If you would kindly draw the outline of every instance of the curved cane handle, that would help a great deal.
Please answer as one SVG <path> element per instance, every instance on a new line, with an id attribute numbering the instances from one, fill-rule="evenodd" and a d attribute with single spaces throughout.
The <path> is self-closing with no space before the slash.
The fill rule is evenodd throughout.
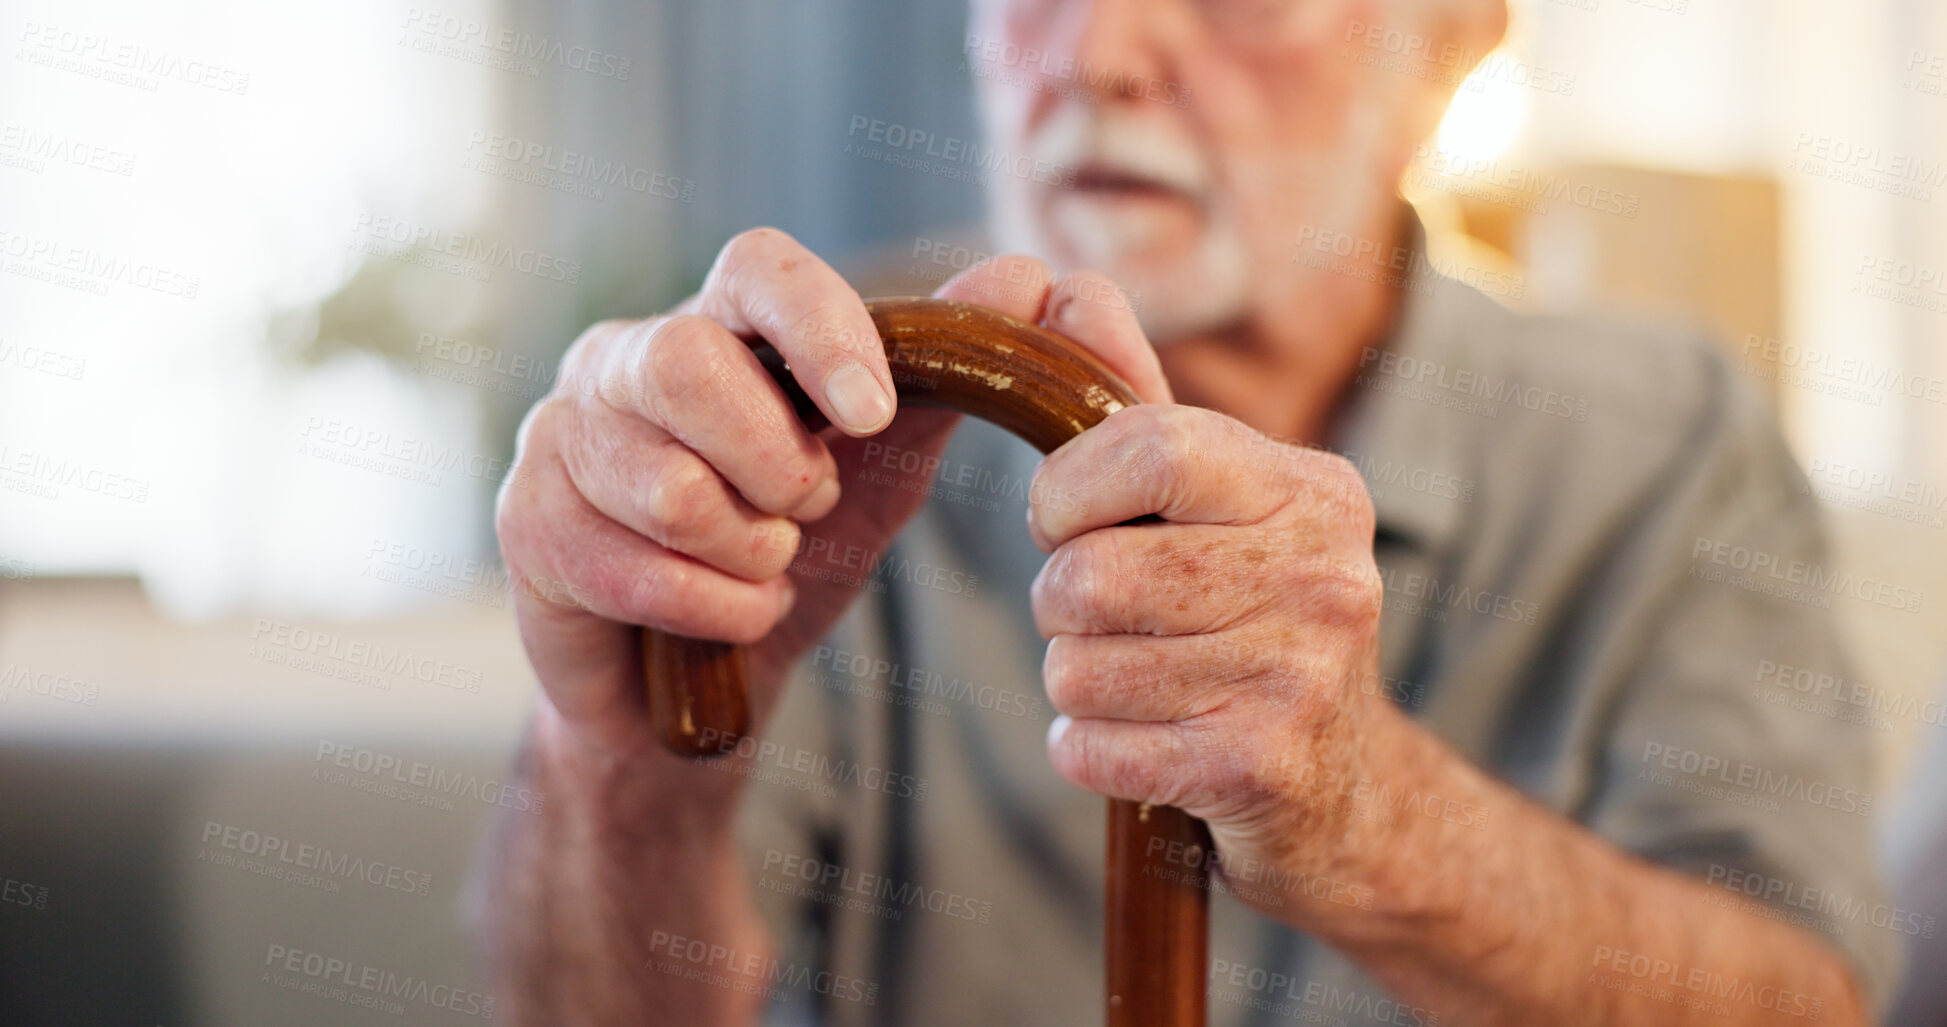
<path id="1" fill-rule="evenodd" d="M 1057 335 L 986 308 L 948 300 L 899 298 L 870 301 L 866 305 L 880 333 L 901 404 L 951 408 L 992 422 L 1048 453 L 1120 408 L 1141 402 L 1131 389 L 1088 352 Z M 1110 800 L 1107 907 L 1107 1023 L 1112 1027 L 1200 1026 L 1204 1023 L 1204 974 L 1207 961 L 1207 828 L 1178 809 Z M 679 755 L 707 757 L 734 751 L 751 726 L 741 647 L 683 638 L 644 628 L 642 646 L 650 713 L 664 745 Z M 758 353 L 808 426 L 816 431 L 827 423 L 772 349 Z"/>

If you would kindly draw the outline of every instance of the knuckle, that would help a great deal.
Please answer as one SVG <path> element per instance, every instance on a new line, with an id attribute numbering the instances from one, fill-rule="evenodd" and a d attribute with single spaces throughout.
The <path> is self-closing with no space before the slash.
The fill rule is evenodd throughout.
<path id="1" fill-rule="evenodd" d="M 715 322 L 697 315 L 680 315 L 664 321 L 644 340 L 639 355 L 640 382 L 645 408 L 666 417 L 669 400 L 686 397 L 705 389 L 723 376 L 723 360 L 715 342 L 716 333 L 723 330 Z"/>
<path id="2" fill-rule="evenodd" d="M 678 561 L 660 557 L 652 557 L 642 561 L 635 567 L 622 570 L 612 584 L 615 599 L 635 623 L 663 625 L 678 630 L 688 626 L 676 620 L 684 614 L 693 612 L 694 605 L 689 568 Z"/>
<path id="3" fill-rule="evenodd" d="M 1094 778 L 1108 794 L 1119 796 L 1148 796 L 1152 791 L 1157 772 L 1151 769 L 1144 761 L 1130 758 L 1114 740 L 1091 735 L 1088 755 Z"/>
<path id="4" fill-rule="evenodd" d="M 617 340 L 626 334 L 631 327 L 640 322 L 612 319 L 598 322 L 587 327 L 568 345 L 557 364 L 554 379 L 549 389 L 549 397 L 591 393 L 599 387 L 605 366 Z"/>
<path id="5" fill-rule="evenodd" d="M 1144 412 L 1137 420 L 1137 431 L 1128 441 L 1151 470 L 1158 473 L 1169 473 L 1200 456 L 1200 451 L 1208 442 L 1203 412 L 1191 407 L 1167 404 L 1146 404 L 1132 409 Z"/>
<path id="6" fill-rule="evenodd" d="M 843 356 L 861 358 L 869 362 L 877 355 L 865 346 L 857 334 L 848 329 L 848 325 L 857 319 L 847 317 L 850 307 L 856 306 L 862 309 L 862 301 L 854 299 L 848 303 L 830 299 L 817 302 L 794 321 L 787 334 L 800 351 L 814 354 L 819 360 L 835 360 Z"/>
<path id="7" fill-rule="evenodd" d="M 771 577 L 786 571 L 795 558 L 802 542 L 802 529 L 797 523 L 788 519 L 779 518 L 758 526 L 749 537 L 746 553 L 747 562 L 763 577 Z"/>
<path id="8" fill-rule="evenodd" d="M 1104 542 L 1092 534 L 1064 544 L 1057 552 L 1053 577 L 1055 597 L 1060 605 L 1087 621 L 1093 621 L 1108 612 L 1118 592 L 1118 561 L 1112 542 Z"/>
<path id="9" fill-rule="evenodd" d="M 1369 536 L 1373 528 L 1374 515 L 1370 495 L 1363 476 L 1353 462 L 1339 454 L 1316 450 L 1305 450 L 1303 460 L 1296 465 L 1292 489 L 1294 494 L 1306 497 L 1335 522 L 1344 525 L 1361 537 Z"/>
<path id="10" fill-rule="evenodd" d="M 711 278 L 735 277 L 768 255 L 774 254 L 784 247 L 797 247 L 796 240 L 783 231 L 771 226 L 760 226 L 741 231 L 727 241 L 720 252 Z"/>
<path id="11" fill-rule="evenodd" d="M 1080 701 L 1084 695 L 1084 667 L 1074 659 L 1073 652 L 1076 642 L 1072 639 L 1048 649 L 1043 668 L 1044 685 L 1051 704 L 1059 711 L 1071 714 L 1080 707 Z"/>
<path id="12" fill-rule="evenodd" d="M 1179 455 L 1192 453 L 1203 440 L 1205 419 L 1204 412 L 1192 407 L 1170 404 L 1147 404 L 1142 408 L 1156 411 L 1149 416 L 1155 421 L 1155 431 L 1162 446 Z"/>
<path id="13" fill-rule="evenodd" d="M 562 377 L 591 374 L 600 363 L 602 352 L 615 340 L 622 337 L 642 322 L 623 319 L 608 319 L 594 323 L 585 329 L 570 343 L 561 360 Z"/>
<path id="14" fill-rule="evenodd" d="M 772 249 L 782 244 L 794 244 L 795 240 L 787 233 L 773 226 L 764 225 L 746 229 L 736 234 L 726 243 L 725 252 L 734 252 L 742 255 L 755 250 Z"/>
<path id="15" fill-rule="evenodd" d="M 749 498 L 754 505 L 768 512 L 784 515 L 800 510 L 817 492 L 831 473 L 824 468 L 812 465 L 794 457 L 770 460 L 768 478 L 757 487 L 758 495 Z"/>
<path id="16" fill-rule="evenodd" d="M 522 558 L 527 550 L 527 529 L 532 519 L 531 498 L 526 490 L 503 489 L 496 502 L 494 521 L 496 537 L 504 561 L 515 571 L 524 562 Z"/>
<path id="17" fill-rule="evenodd" d="M 699 542 L 712 524 L 711 495 L 715 473 L 699 459 L 683 451 L 680 456 L 662 461 L 662 465 L 651 473 L 641 500 L 641 513 L 652 537 L 666 545 L 687 552 Z"/>
<path id="18" fill-rule="evenodd" d="M 516 433 L 516 463 L 532 462 L 535 458 L 535 454 L 558 448 L 564 425 L 570 418 L 569 401 L 557 396 L 552 396 L 534 405 L 523 417 Z"/>
<path id="19" fill-rule="evenodd" d="M 1383 606 L 1384 594 L 1383 580 L 1376 567 L 1369 562 L 1340 560 L 1330 560 L 1310 576 L 1309 587 L 1318 600 L 1319 609 L 1330 623 L 1360 633 L 1376 630 Z"/>
<path id="20" fill-rule="evenodd" d="M 1071 751 L 1071 765 L 1083 781 L 1100 790 L 1104 790 L 1113 783 L 1099 733 L 1078 724 L 1071 726 L 1066 739 Z"/>
<path id="21" fill-rule="evenodd" d="M 1127 469 L 1131 476 L 1139 479 L 1163 473 L 1173 464 L 1175 457 L 1166 408 L 1161 405 L 1146 404 L 1124 408 L 1102 423 L 1108 434 L 1104 440 L 1114 464 Z"/>

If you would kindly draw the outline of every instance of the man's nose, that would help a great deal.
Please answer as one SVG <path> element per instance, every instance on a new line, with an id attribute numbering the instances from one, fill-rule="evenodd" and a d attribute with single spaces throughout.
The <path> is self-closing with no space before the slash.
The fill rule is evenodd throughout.
<path id="1" fill-rule="evenodd" d="M 1161 61 L 1150 26 L 1159 9 L 1176 0 L 1082 0 L 1077 4 L 1066 40 L 1074 63 L 1073 80 L 1106 103 L 1123 96 L 1140 96 L 1144 86 L 1160 78 Z"/>

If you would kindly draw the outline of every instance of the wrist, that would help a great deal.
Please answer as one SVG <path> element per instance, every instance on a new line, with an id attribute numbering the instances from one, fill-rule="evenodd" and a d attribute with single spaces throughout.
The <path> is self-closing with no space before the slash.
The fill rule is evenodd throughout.
<path id="1" fill-rule="evenodd" d="M 581 838 L 611 845 L 731 843 L 744 781 L 737 757 L 729 756 L 707 760 L 682 757 L 667 752 L 652 740 L 626 750 L 612 749 L 576 733 L 552 707 L 543 702 L 533 721 L 527 757 L 528 772 L 546 797 L 548 808 Z"/>
<path id="2" fill-rule="evenodd" d="M 1316 910 L 1320 920 L 1306 929 L 1340 944 L 1363 942 L 1393 943 L 1405 937 L 1422 938 L 1431 928 L 1464 915 L 1467 864 L 1493 819 L 1480 774 L 1389 703 L 1377 703 L 1364 719 L 1361 752 L 1362 771 L 1356 780 L 1345 782 L 1337 799 L 1341 815 L 1349 818 L 1341 851 L 1332 872 L 1370 900 L 1356 907 L 1326 904 Z"/>

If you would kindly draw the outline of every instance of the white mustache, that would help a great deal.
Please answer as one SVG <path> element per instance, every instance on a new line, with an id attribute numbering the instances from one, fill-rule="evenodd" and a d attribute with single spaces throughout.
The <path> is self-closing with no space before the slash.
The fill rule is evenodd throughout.
<path id="1" fill-rule="evenodd" d="M 1069 103 L 1058 107 L 1027 142 L 1032 155 L 1055 165 L 1158 183 L 1201 200 L 1208 196 L 1214 187 L 1214 174 L 1203 152 L 1180 132 L 1168 129 L 1153 117 L 1137 117 L 1119 110 L 1110 110 Z"/>

